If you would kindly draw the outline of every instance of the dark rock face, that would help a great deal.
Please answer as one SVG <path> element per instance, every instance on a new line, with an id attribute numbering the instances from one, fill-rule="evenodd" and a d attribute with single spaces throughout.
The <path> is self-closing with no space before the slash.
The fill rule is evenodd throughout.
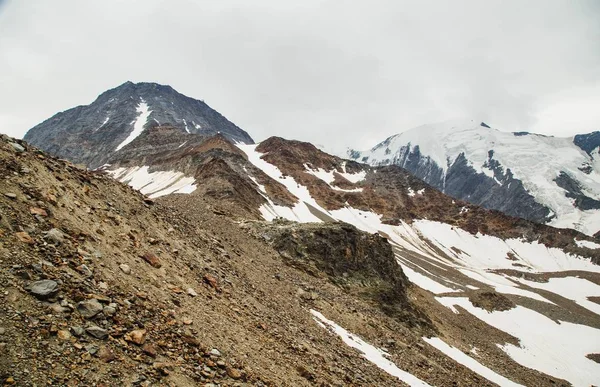
<path id="1" fill-rule="evenodd" d="M 585 134 L 575 135 L 573 143 L 583 150 L 591 156 L 592 151 L 600 146 L 600 131 L 596 131 L 591 133 Z"/>
<path id="2" fill-rule="evenodd" d="M 129 136 L 140 113 L 137 109 L 141 102 L 145 102 L 151 112 L 143 128 L 161 125 L 168 125 L 177 129 L 183 133 L 210 135 L 220 133 L 228 139 L 245 143 L 254 143 L 248 134 L 203 102 L 180 94 L 171 87 L 152 83 L 136 83 L 128 82 L 103 93 L 91 104 L 86 106 L 79 106 L 57 114 L 49 119 L 29 130 L 25 137 L 26 141 L 50 153 L 77 163 L 82 163 L 91 168 L 96 168 L 107 162 L 120 144 Z"/>
<path id="3" fill-rule="evenodd" d="M 596 200 L 585 195 L 582 191 L 579 182 L 572 178 L 567 172 L 561 171 L 559 175 L 554 180 L 558 186 L 562 188 L 567 191 L 566 195 L 567 197 L 575 199 L 574 206 L 582 210 L 600 209 L 600 201 Z"/>
<path id="4" fill-rule="evenodd" d="M 418 146 L 411 147 L 410 144 L 403 147 L 389 159 L 376 163 L 377 166 L 388 165 L 398 165 L 435 188 L 457 199 L 463 200 L 489 209 L 501 211 L 509 215 L 543 223 L 549 220 L 550 210 L 541 204 L 537 203 L 532 195 L 525 190 L 521 181 L 514 178 L 510 169 L 504 169 L 497 160 L 493 158 L 494 152 L 490 149 L 485 167 L 489 168 L 494 174 L 493 178 L 478 172 L 470 165 L 463 154 L 459 155 L 448 168 L 445 175 L 442 168 L 429 157 L 422 155 Z M 355 152 L 353 156 L 357 159 L 361 156 L 360 152 Z M 385 141 L 379 145 L 386 146 Z"/>
<path id="5" fill-rule="evenodd" d="M 361 231 L 349 224 L 330 223 L 322 225 L 299 225 L 294 223 L 274 228 L 270 233 L 273 245 L 278 252 L 295 263 L 306 265 L 314 265 L 321 271 L 325 273 L 336 282 L 360 282 L 361 286 L 369 285 L 381 290 L 385 289 L 384 295 L 387 299 L 402 303 L 406 302 L 406 288 L 409 283 L 401 268 L 397 263 L 390 245 L 386 239 L 376 234 L 369 234 Z"/>
<path id="6" fill-rule="evenodd" d="M 257 225 L 259 234 L 276 249 L 288 264 L 305 271 L 312 275 L 318 276 L 325 272 L 331 281 L 351 292 L 376 300 L 384 311 L 413 326 L 430 327 L 432 322 L 412 305 L 406 293 L 410 283 L 396 259 L 391 246 L 385 238 L 377 234 L 366 233 L 349 224 L 334 222 L 301 224 L 287 221 L 277 221 L 272 223 Z"/>

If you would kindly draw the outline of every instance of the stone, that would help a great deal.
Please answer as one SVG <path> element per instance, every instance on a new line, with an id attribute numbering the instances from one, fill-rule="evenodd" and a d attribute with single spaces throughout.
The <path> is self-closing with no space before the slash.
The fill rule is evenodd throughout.
<path id="1" fill-rule="evenodd" d="M 85 329 L 88 334 L 93 337 L 99 339 L 103 340 L 107 338 L 108 336 L 108 332 L 107 330 L 102 328 L 95 325 L 91 325 L 93 326 L 90 326 Z"/>
<path id="2" fill-rule="evenodd" d="M 123 273 L 127 274 L 127 275 L 131 273 L 131 268 L 126 264 L 120 264 L 119 267 Z"/>
<path id="3" fill-rule="evenodd" d="M 99 359 L 106 363 L 108 363 L 115 360 L 117 358 L 116 357 L 113 351 L 107 346 L 101 346 L 97 352 L 96 355 Z"/>
<path id="4" fill-rule="evenodd" d="M 140 330 L 135 330 L 131 331 L 124 335 L 124 339 L 129 342 L 133 342 L 133 343 L 138 345 L 142 345 L 145 344 L 147 331 L 144 329 L 138 329 Z"/>
<path id="5" fill-rule="evenodd" d="M 61 340 L 65 341 L 70 339 L 71 337 L 71 333 L 67 330 L 58 330 L 57 335 L 57 337 Z"/>
<path id="6" fill-rule="evenodd" d="M 71 311 L 71 309 L 62 305 L 57 303 L 54 303 L 49 306 L 49 307 L 51 310 L 58 314 L 66 313 L 70 313 Z"/>
<path id="7" fill-rule="evenodd" d="M 32 294 L 38 298 L 43 299 L 47 298 L 58 291 L 58 282 L 51 280 L 47 279 L 45 280 L 35 281 L 29 285 L 29 290 Z"/>
<path id="8" fill-rule="evenodd" d="M 23 153 L 25 150 L 25 148 L 21 145 L 17 143 L 11 142 L 9 142 L 9 143 L 14 150 L 18 153 Z"/>
<path id="9" fill-rule="evenodd" d="M 143 259 L 153 267 L 156 268 L 160 268 L 162 265 L 158 256 L 152 252 L 147 252 L 143 255 Z"/>
<path id="10" fill-rule="evenodd" d="M 92 271 L 87 265 L 83 264 L 79 266 L 78 265 L 77 269 L 80 273 L 86 277 L 90 277 L 93 276 L 93 272 Z"/>
<path id="11" fill-rule="evenodd" d="M 188 288 L 187 290 L 187 294 L 191 296 L 192 297 L 196 297 L 198 295 L 196 291 L 192 288 Z"/>
<path id="12" fill-rule="evenodd" d="M 103 308 L 103 314 L 106 316 L 111 316 L 115 315 L 117 310 L 116 306 L 117 305 L 112 303 L 107 306 Z"/>
<path id="13" fill-rule="evenodd" d="M 231 367 L 227 367 L 226 370 L 228 376 L 236 380 L 242 378 L 242 374 L 240 371 L 236 369 Z"/>
<path id="14" fill-rule="evenodd" d="M 26 232 L 16 232 L 15 235 L 21 242 L 30 244 L 34 244 L 35 242 L 33 238 Z"/>
<path id="15" fill-rule="evenodd" d="M 79 302 L 77 305 L 77 310 L 83 317 L 88 319 L 92 318 L 98 314 L 103 311 L 103 306 L 95 299 Z"/>
<path id="16" fill-rule="evenodd" d="M 93 344 L 89 344 L 85 346 L 86 351 L 92 355 L 94 355 L 98 352 L 99 348 L 97 345 Z"/>
<path id="17" fill-rule="evenodd" d="M 65 234 L 57 228 L 53 228 L 47 232 L 44 238 L 51 242 L 55 244 L 59 244 L 63 243 L 65 239 Z"/>
<path id="18" fill-rule="evenodd" d="M 4 197 L 5 196 L 11 199 L 16 199 L 17 197 L 18 196 L 14 193 L 8 192 L 9 193 L 4 193 Z"/>
<path id="19" fill-rule="evenodd" d="M 219 357 L 221 356 L 221 354 L 219 350 L 215 348 L 214 348 L 209 351 L 209 355 Z"/>
<path id="20" fill-rule="evenodd" d="M 157 351 L 156 347 L 149 343 L 145 343 L 142 348 L 142 351 L 147 355 L 153 358 L 157 357 Z"/>
<path id="21" fill-rule="evenodd" d="M 76 337 L 80 337 L 84 334 L 85 330 L 82 327 L 78 326 L 72 326 L 70 329 L 72 334 Z"/>
<path id="22" fill-rule="evenodd" d="M 219 290 L 218 285 L 217 279 L 211 275 L 209 274 L 205 274 L 203 278 L 204 282 L 205 282 L 210 285 L 210 286 L 216 290 Z"/>
<path id="23" fill-rule="evenodd" d="M 30 209 L 30 213 L 33 215 L 37 215 L 41 216 L 46 217 L 48 216 L 47 211 L 43 209 L 38 207 L 31 207 Z"/>
<path id="24" fill-rule="evenodd" d="M 5 334 L 6 330 L 4 327 L 0 327 L 0 336 Z"/>

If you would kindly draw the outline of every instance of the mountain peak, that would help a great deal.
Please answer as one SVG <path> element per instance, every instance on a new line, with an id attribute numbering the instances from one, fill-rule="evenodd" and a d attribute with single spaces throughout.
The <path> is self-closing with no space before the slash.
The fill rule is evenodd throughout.
<path id="1" fill-rule="evenodd" d="M 27 141 L 53 154 L 70 159 L 78 163 L 83 163 L 92 168 L 96 168 L 106 163 L 114 153 L 125 147 L 147 128 L 159 125 L 168 125 L 185 133 L 211 136 L 220 133 L 230 141 L 250 144 L 254 142 L 249 135 L 203 101 L 188 97 L 178 92 L 170 86 L 151 82 L 127 82 L 104 92 L 90 105 L 79 106 L 57 114 L 49 119 L 29 130 L 25 137 Z"/>

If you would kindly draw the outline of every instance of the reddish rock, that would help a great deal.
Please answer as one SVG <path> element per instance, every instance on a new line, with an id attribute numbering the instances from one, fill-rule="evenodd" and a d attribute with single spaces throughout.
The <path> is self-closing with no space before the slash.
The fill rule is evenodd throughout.
<path id="1" fill-rule="evenodd" d="M 124 335 L 124 339 L 129 342 L 132 342 L 138 345 L 142 345 L 145 343 L 147 330 L 143 329 L 139 329 L 141 330 L 135 330 L 131 331 Z"/>
<path id="2" fill-rule="evenodd" d="M 143 259 L 153 267 L 158 268 L 160 268 L 162 265 L 158 256 L 152 252 L 148 252 L 143 255 Z"/>
<path id="3" fill-rule="evenodd" d="M 209 274 L 205 274 L 203 278 L 204 282 L 211 286 L 213 288 L 218 291 L 219 290 L 218 283 L 216 278 Z"/>

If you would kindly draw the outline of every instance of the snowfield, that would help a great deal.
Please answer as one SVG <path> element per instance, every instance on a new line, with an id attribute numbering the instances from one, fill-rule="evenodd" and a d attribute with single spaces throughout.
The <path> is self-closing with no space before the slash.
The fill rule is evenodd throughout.
<path id="1" fill-rule="evenodd" d="M 127 184 L 152 198 L 158 197 L 173 193 L 192 193 L 196 188 L 195 179 L 191 177 L 186 177 L 183 173 L 175 171 L 164 171 L 148 172 L 149 166 L 138 166 L 127 168 L 119 168 L 106 171 L 116 179 Z"/>

